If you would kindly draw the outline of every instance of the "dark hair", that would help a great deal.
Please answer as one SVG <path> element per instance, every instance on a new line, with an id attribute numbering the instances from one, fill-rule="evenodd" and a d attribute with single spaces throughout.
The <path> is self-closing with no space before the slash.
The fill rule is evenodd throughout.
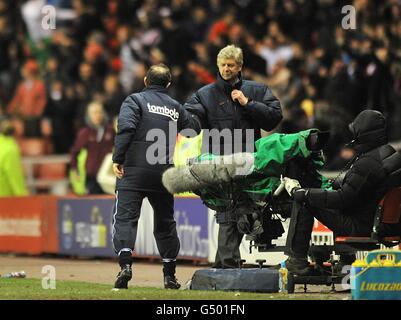
<path id="1" fill-rule="evenodd" d="M 148 85 L 157 85 L 165 87 L 171 82 L 171 73 L 169 68 L 164 64 L 161 63 L 156 65 L 151 66 L 146 75 Z"/>

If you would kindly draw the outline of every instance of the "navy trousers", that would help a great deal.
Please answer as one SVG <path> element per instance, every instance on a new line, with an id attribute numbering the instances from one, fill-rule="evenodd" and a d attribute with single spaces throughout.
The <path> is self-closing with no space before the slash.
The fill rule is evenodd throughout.
<path id="1" fill-rule="evenodd" d="M 120 190 L 116 192 L 116 199 L 113 212 L 113 221 L 112 238 L 115 252 L 118 253 L 121 249 L 126 248 L 134 249 L 136 240 L 138 223 L 143 199 L 147 197 L 154 211 L 154 225 L 153 232 L 160 255 L 164 259 L 176 259 L 180 248 L 180 244 L 176 228 L 176 223 L 174 219 L 174 196 L 168 193 L 156 192 L 148 192 L 125 190 Z"/>

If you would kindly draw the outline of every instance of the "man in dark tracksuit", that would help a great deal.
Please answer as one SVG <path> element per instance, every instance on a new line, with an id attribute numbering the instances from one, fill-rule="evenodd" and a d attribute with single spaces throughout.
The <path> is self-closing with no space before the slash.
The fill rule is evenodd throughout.
<path id="1" fill-rule="evenodd" d="M 211 139 L 202 143 L 209 144 L 209 152 L 219 155 L 236 152 L 254 151 L 254 142 L 261 137 L 261 129 L 269 131 L 275 128 L 282 118 L 280 102 L 266 85 L 242 79 L 241 72 L 243 61 L 242 50 L 234 45 L 229 45 L 222 49 L 217 56 L 217 64 L 219 71 L 218 78 L 216 82 L 203 87 L 193 94 L 184 106 L 193 116 L 194 121 L 198 127 L 194 129 L 199 133 L 201 129 L 217 129 L 220 133 L 223 129 L 228 130 L 233 134 L 235 128 L 241 131 L 241 141 L 218 139 Z M 214 267 L 219 268 L 237 268 L 240 257 L 239 247 L 243 237 L 243 233 L 239 232 L 236 223 L 224 213 L 216 213 L 216 220 L 219 224 L 218 245 Z M 246 130 L 251 130 L 254 135 L 253 139 L 247 139 Z"/>
<path id="2" fill-rule="evenodd" d="M 311 271 L 307 258 L 314 218 L 320 221 L 334 232 L 336 236 L 370 236 L 373 226 L 375 213 L 379 202 L 390 189 L 401 185 L 400 179 L 396 171 L 401 169 L 401 154 L 387 143 L 386 120 L 380 112 L 372 110 L 366 110 L 361 112 L 349 126 L 353 136 L 353 140 L 351 144 L 356 151 L 357 155 L 342 182 L 334 186 L 334 190 L 313 189 L 299 189 L 295 187 L 291 190 L 287 189 L 293 196 L 295 201 L 303 205 L 296 217 L 296 222 L 291 218 L 289 231 L 294 228 L 293 234 L 288 236 L 287 241 L 289 259 L 286 264 L 288 270 L 298 274 L 307 274 Z M 386 232 L 396 232 L 401 233 L 399 224 L 394 230 L 382 230 Z M 354 258 L 349 261 L 339 261 L 344 265 L 352 263 Z M 391 236 L 396 234 L 386 234 Z"/>
<path id="3" fill-rule="evenodd" d="M 176 134 L 172 136 L 173 141 L 169 141 L 170 135 L 170 129 L 180 130 L 190 127 L 190 116 L 179 103 L 167 95 L 167 88 L 171 81 L 171 74 L 169 68 L 162 64 L 151 66 L 144 80 L 146 88 L 142 92 L 133 94 L 127 97 L 121 107 L 118 120 L 118 130 L 115 140 L 115 149 L 113 155 L 113 169 L 117 177 L 116 194 L 116 200 L 113 218 L 113 242 L 114 248 L 119 257 L 120 270 L 115 284 L 115 288 L 127 288 L 132 275 L 132 252 L 135 246 L 139 216 L 143 199 L 147 197 L 154 211 L 154 234 L 159 252 L 163 260 L 164 288 L 178 289 L 180 285 L 175 278 L 176 259 L 180 246 L 177 234 L 173 208 L 174 202 L 173 196 L 163 186 L 161 180 L 162 174 L 170 165 L 173 154 Z"/>

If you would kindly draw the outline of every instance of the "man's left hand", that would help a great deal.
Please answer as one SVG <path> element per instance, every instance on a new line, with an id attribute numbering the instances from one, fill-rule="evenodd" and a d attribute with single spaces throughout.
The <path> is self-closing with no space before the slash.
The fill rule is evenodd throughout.
<path id="1" fill-rule="evenodd" d="M 238 90 L 233 90 L 231 93 L 231 97 L 233 101 L 237 101 L 236 100 L 240 103 L 241 106 L 245 106 L 248 102 L 249 99 L 244 95 L 242 91 Z"/>
<path id="2" fill-rule="evenodd" d="M 124 173 L 124 169 L 122 164 L 113 163 L 113 168 L 114 174 L 115 174 L 117 178 L 121 179 L 123 177 Z"/>
<path id="3" fill-rule="evenodd" d="M 287 177 L 285 177 L 280 179 L 282 180 L 280 181 L 284 182 L 284 186 L 289 195 L 292 196 L 297 189 L 301 189 L 301 186 L 298 180 L 289 178 Z"/>

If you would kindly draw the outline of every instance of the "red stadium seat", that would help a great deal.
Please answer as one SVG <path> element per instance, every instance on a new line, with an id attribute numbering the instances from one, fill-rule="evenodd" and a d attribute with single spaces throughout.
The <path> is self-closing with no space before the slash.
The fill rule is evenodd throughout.
<path id="1" fill-rule="evenodd" d="M 64 163 L 50 163 L 48 164 L 43 164 L 39 165 L 38 176 L 39 179 L 50 180 L 56 180 L 65 179 L 66 177 L 66 164 Z"/>
<path id="2" fill-rule="evenodd" d="M 381 224 L 394 225 L 400 223 L 401 213 L 401 186 L 390 190 L 379 203 L 375 216 L 373 231 L 370 237 L 336 237 L 335 242 L 338 244 L 343 244 L 356 247 L 367 245 L 367 246 L 371 245 L 373 247 L 382 244 L 389 247 L 395 246 L 401 242 L 401 235 L 395 236 L 386 236 L 382 237 L 377 233 Z"/>
<path id="3" fill-rule="evenodd" d="M 44 155 L 45 153 L 45 142 L 43 139 L 37 138 L 21 138 L 23 139 L 18 139 L 18 143 L 21 151 L 21 155 L 24 156 L 37 156 Z"/>

